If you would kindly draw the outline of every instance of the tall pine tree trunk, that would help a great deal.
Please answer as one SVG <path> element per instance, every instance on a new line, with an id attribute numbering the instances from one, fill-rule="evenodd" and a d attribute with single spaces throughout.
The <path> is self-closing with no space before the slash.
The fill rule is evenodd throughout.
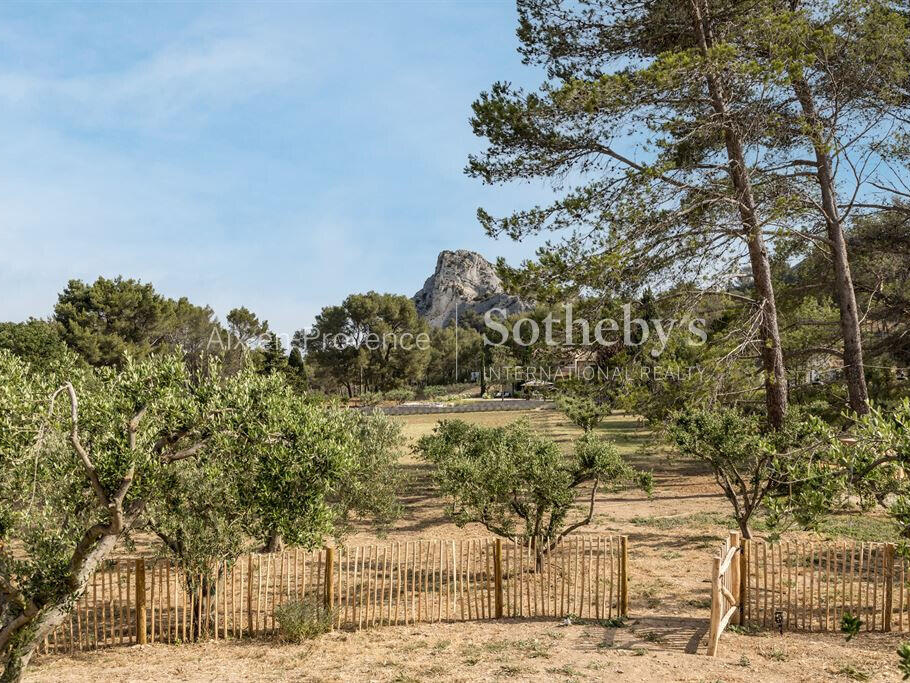
<path id="1" fill-rule="evenodd" d="M 761 352 L 765 389 L 767 417 L 769 424 L 776 429 L 781 427 L 788 408 L 788 386 L 779 331 L 776 303 L 767 248 L 757 216 L 756 206 L 746 163 L 742 139 L 732 122 L 728 111 L 725 90 L 718 76 L 708 67 L 705 75 L 713 109 L 723 123 L 730 179 L 735 190 L 743 232 L 747 245 L 756 294 L 759 302 Z M 693 25 L 704 59 L 709 60 L 709 48 L 713 43 L 707 0 L 691 0 L 694 17 Z"/>
<path id="2" fill-rule="evenodd" d="M 776 429 L 782 426 L 788 407 L 788 386 L 779 331 L 777 311 L 770 266 L 767 250 L 760 227 L 756 226 L 747 238 L 750 261 L 754 279 L 756 292 L 761 310 L 760 333 L 761 351 L 765 389 L 766 409 L 769 424 Z"/>
<path id="3" fill-rule="evenodd" d="M 867 387 L 865 379 L 863 354 L 859 315 L 842 225 L 837 204 L 837 197 L 832 162 L 821 136 L 822 129 L 809 86 L 804 79 L 795 78 L 794 89 L 804 114 L 812 130 L 810 135 L 816 160 L 816 174 L 822 197 L 822 206 L 828 241 L 832 254 L 835 296 L 840 312 L 840 324 L 844 348 L 844 368 L 850 407 L 856 414 L 865 414 L 869 412 Z"/>

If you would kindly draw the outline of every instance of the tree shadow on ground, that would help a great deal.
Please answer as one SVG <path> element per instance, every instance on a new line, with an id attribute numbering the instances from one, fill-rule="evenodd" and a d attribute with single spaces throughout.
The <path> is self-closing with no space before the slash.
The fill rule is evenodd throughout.
<path id="1" fill-rule="evenodd" d="M 582 639 L 582 647 L 601 650 L 610 649 L 681 652 L 689 654 L 696 654 L 701 641 L 706 637 L 709 624 L 707 619 L 667 616 L 647 616 L 632 619 L 623 627 L 618 628 L 602 627 L 587 627 Z"/>

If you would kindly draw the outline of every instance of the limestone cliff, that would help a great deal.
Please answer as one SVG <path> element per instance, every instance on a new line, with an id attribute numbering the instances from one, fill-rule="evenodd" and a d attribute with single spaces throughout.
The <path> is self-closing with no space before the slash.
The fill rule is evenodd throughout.
<path id="1" fill-rule="evenodd" d="M 531 309 L 530 305 L 517 297 L 506 292 L 493 266 L 480 254 L 466 250 L 449 251 L 445 250 L 438 255 L 435 272 L 426 281 L 422 289 L 413 296 L 418 313 L 433 327 L 443 327 L 454 317 L 456 302 L 460 316 L 469 310 L 482 315 L 493 307 L 504 309 L 508 315 Z"/>

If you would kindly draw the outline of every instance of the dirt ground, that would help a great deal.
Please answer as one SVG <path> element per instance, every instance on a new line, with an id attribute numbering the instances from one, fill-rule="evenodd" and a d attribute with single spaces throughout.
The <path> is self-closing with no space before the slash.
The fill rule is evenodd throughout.
<path id="1" fill-rule="evenodd" d="M 898 680 L 893 653 L 899 638 L 882 634 L 861 637 L 849 643 L 836 634 L 806 636 L 788 635 L 749 636 L 724 634 L 720 656 L 713 658 L 684 652 L 689 640 L 704 632 L 704 620 L 640 618 L 621 629 L 580 626 L 562 627 L 552 622 L 509 621 L 484 624 L 449 624 L 386 628 L 356 633 L 335 633 L 322 637 L 311 647 L 245 641 L 187 646 L 139 646 L 71 657 L 45 656 L 27 678 L 34 681 L 137 681 L 154 680 L 199 681 L 475 681 L 498 680 L 531 681 L 766 681 Z"/>
<path id="2" fill-rule="evenodd" d="M 896 651 L 902 634 L 861 634 L 848 644 L 840 634 L 724 633 L 717 658 L 706 658 L 704 645 L 709 609 L 710 558 L 731 526 L 727 505 L 709 473 L 686 461 L 672 461 L 654 445 L 634 418 L 614 415 L 602 428 L 635 464 L 655 471 L 654 496 L 631 490 L 600 494 L 594 521 L 586 531 L 627 534 L 630 540 L 630 622 L 621 628 L 524 620 L 387 627 L 370 631 L 331 633 L 306 646 L 279 645 L 265 640 L 173 646 L 139 646 L 71 656 L 48 655 L 36 659 L 27 679 L 36 681 L 243 680 L 408 681 L 550 680 L 736 681 L 899 680 Z M 404 499 L 405 514 L 386 537 L 391 540 L 468 537 L 485 533 L 479 526 L 460 529 L 448 521 L 425 467 L 408 452 L 400 460 L 409 480 Z M 578 431 L 557 411 L 540 410 L 527 414 L 539 429 L 569 449 Z M 875 518 L 836 523 L 829 531 L 874 541 L 889 529 Z M 431 430 L 441 415 L 399 417 L 410 442 Z M 522 413 L 472 413 L 457 417 L 490 425 L 520 418 Z M 376 539 L 364 529 L 350 539 L 355 544 Z"/>

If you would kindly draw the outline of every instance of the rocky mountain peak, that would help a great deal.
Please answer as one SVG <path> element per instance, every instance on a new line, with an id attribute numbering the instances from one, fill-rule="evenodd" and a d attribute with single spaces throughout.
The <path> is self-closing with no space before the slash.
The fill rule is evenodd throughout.
<path id="1" fill-rule="evenodd" d="M 454 318 L 456 304 L 460 313 L 472 311 L 482 315 L 494 307 L 505 309 L 509 315 L 532 308 L 517 297 L 507 293 L 493 266 L 480 254 L 467 250 L 445 251 L 438 255 L 435 271 L 426 281 L 422 289 L 413 296 L 418 313 L 433 327 L 443 327 Z"/>

